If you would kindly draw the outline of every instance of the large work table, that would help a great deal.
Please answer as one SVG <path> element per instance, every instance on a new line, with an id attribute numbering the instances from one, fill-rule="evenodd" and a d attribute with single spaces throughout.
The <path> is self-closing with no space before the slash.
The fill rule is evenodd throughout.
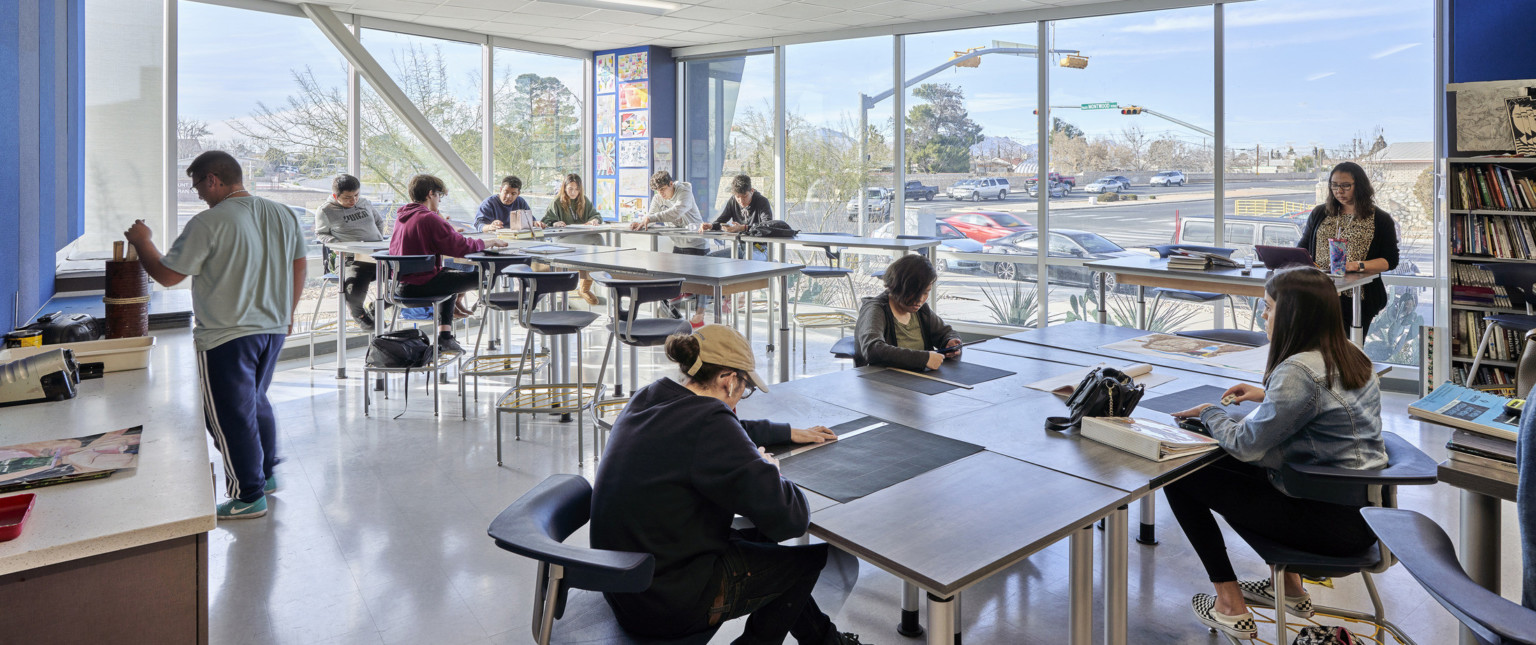
<path id="1" fill-rule="evenodd" d="M 40 643 L 206 643 L 208 639 L 207 532 L 216 527 L 214 489 L 195 355 L 190 329 L 159 332 L 148 369 L 109 373 L 101 379 L 82 381 L 76 399 L 0 408 L 0 446 L 73 437 L 143 425 L 138 467 L 101 479 L 33 489 L 37 502 L 20 538 L 0 544 L 0 641 Z"/>

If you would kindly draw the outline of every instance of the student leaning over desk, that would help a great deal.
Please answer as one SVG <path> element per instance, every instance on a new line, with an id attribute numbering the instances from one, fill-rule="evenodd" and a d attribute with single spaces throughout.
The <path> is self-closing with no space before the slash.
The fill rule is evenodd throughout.
<path id="1" fill-rule="evenodd" d="M 1287 547 L 1333 557 L 1358 553 L 1377 541 L 1357 507 L 1295 497 L 1285 490 L 1277 474 L 1284 464 L 1320 465 L 1361 470 L 1379 470 L 1388 463 L 1381 428 L 1380 384 L 1368 358 L 1347 339 L 1339 312 L 1339 299 L 1330 278 L 1314 267 L 1296 267 L 1273 273 L 1265 286 L 1265 330 L 1271 341 L 1263 388 L 1241 383 L 1225 391 L 1237 401 L 1261 402 L 1258 408 L 1241 421 L 1232 419 L 1221 406 L 1207 404 L 1172 415 L 1181 418 L 1198 417 L 1229 456 L 1164 488 L 1169 506 L 1216 587 L 1216 595 L 1198 594 L 1192 599 L 1193 610 L 1202 624 L 1238 638 L 1254 639 L 1257 627 L 1246 605 L 1274 607 L 1273 580 L 1238 580 L 1228 556 L 1222 534 L 1211 511 L 1221 514 L 1229 524 L 1257 532 Z M 1312 603 L 1297 574 L 1286 572 L 1287 608 L 1291 615 L 1306 619 L 1313 614 Z"/>
<path id="2" fill-rule="evenodd" d="M 881 294 L 863 299 L 856 326 L 855 364 L 893 367 L 911 370 L 937 369 L 946 358 L 958 358 L 962 342 L 956 332 L 939 318 L 926 303 L 938 275 L 925 256 L 910 253 L 889 265 L 883 278 L 888 288 Z"/>

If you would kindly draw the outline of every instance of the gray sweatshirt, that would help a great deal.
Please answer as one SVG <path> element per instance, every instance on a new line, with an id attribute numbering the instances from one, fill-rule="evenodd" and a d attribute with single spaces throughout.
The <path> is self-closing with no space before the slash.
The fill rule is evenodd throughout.
<path id="1" fill-rule="evenodd" d="M 371 203 L 363 198 L 358 198 L 355 206 L 348 208 L 330 200 L 318 210 L 316 221 L 316 237 L 324 243 L 341 242 L 374 242 L 383 240 L 384 223 L 382 217 Z"/>
<path id="2" fill-rule="evenodd" d="M 653 194 L 648 217 L 652 220 L 696 231 L 703 222 L 702 216 L 691 190 L 691 182 L 675 182 L 672 200 L 666 199 L 658 192 Z M 686 248 L 705 248 L 708 240 L 697 237 L 669 236 L 675 247 Z"/>

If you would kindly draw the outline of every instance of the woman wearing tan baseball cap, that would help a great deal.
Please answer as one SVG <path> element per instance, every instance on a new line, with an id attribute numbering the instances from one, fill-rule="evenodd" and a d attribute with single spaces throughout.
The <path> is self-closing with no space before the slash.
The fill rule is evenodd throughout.
<path id="1" fill-rule="evenodd" d="M 784 546 L 775 543 L 805 534 L 810 511 L 802 491 L 779 473 L 777 462 L 757 447 L 790 442 L 817 443 L 836 438 L 827 428 L 792 429 L 788 424 L 737 419 L 734 406 L 757 389 L 767 390 L 766 383 L 756 372 L 750 344 L 732 328 L 709 324 L 690 335 L 674 335 L 666 342 L 666 355 L 683 370 L 682 383 L 665 376 L 635 392 L 615 422 L 595 479 L 589 541 L 594 548 L 654 554 L 656 572 L 649 589 L 639 593 L 605 594 L 623 628 L 637 635 L 672 639 L 711 629 L 723 621 L 751 614 L 739 643 L 780 643 L 791 634 L 800 645 L 857 645 L 858 636 L 839 632 L 810 596 L 828 555 L 828 545 Z M 732 518 L 739 513 L 757 527 L 749 532 L 731 529 Z"/>

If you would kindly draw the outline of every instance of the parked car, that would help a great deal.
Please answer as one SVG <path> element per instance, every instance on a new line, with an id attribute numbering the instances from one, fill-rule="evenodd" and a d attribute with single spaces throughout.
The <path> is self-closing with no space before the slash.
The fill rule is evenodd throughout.
<path id="1" fill-rule="evenodd" d="M 1132 183 L 1128 177 L 1120 175 L 1116 175 L 1112 176 L 1108 176 L 1101 179 L 1111 180 L 1119 183 L 1123 191 L 1124 190 L 1128 190 L 1132 188 Z"/>
<path id="2" fill-rule="evenodd" d="M 904 191 L 904 198 L 909 200 L 924 199 L 932 202 L 938 191 L 937 187 L 924 185 L 919 180 L 910 180 L 905 182 Z"/>
<path id="3" fill-rule="evenodd" d="M 1006 200 L 1010 188 L 1008 180 L 1004 178 L 981 178 L 969 184 L 958 182 L 950 191 L 951 198 L 958 200 L 980 201 L 984 199 Z"/>
<path id="4" fill-rule="evenodd" d="M 984 242 L 1017 232 L 1034 230 L 1034 226 L 1028 224 L 1010 213 L 995 211 L 969 211 L 950 216 L 942 221 L 950 224 L 967 237 L 978 242 Z"/>
<path id="5" fill-rule="evenodd" d="M 1090 193 L 1120 193 L 1123 189 L 1122 185 L 1116 180 L 1109 178 L 1101 178 L 1083 187 L 1084 191 Z"/>
<path id="6" fill-rule="evenodd" d="M 1303 220 L 1299 218 L 1283 217 L 1225 216 L 1224 221 L 1224 237 L 1222 246 L 1237 249 L 1235 256 L 1246 257 L 1252 254 L 1254 245 L 1279 246 L 1296 246 L 1300 239 Z M 1174 233 L 1170 243 L 1181 244 L 1214 245 L 1214 217 L 1182 217 L 1176 216 Z"/>
<path id="7" fill-rule="evenodd" d="M 871 221 L 889 221 L 892 202 L 894 197 L 891 190 L 883 187 L 872 187 L 866 189 L 865 201 L 866 220 Z M 859 207 L 858 197 L 850 200 L 846 206 L 846 211 L 850 222 L 857 221 L 857 215 Z"/>
<path id="8" fill-rule="evenodd" d="M 1050 180 L 1064 185 L 1067 192 L 1076 186 L 1076 180 L 1075 176 L 1064 176 L 1055 172 L 1051 172 L 1047 174 Z"/>
<path id="9" fill-rule="evenodd" d="M 1158 173 L 1150 180 L 1149 185 L 1154 187 L 1161 186 L 1183 186 L 1186 182 L 1186 176 L 1180 171 L 1174 170 L 1172 171 L 1163 171 Z"/>
<path id="10" fill-rule="evenodd" d="M 983 253 L 983 245 L 967 237 L 954 226 L 944 221 L 934 222 L 934 230 L 930 232 L 931 236 L 941 240 L 938 250 L 961 253 Z M 951 270 L 970 271 L 981 271 L 981 262 L 974 260 L 964 260 L 947 258 L 938 253 L 933 263 L 937 271 L 946 272 Z M 871 235 L 875 237 L 895 238 L 895 222 L 888 222 L 875 229 Z M 907 231 L 913 231 L 916 227 L 915 218 L 909 218 Z"/>
<path id="11" fill-rule="evenodd" d="M 956 182 L 949 187 L 945 192 L 946 196 L 952 199 L 959 199 L 958 195 L 963 192 L 968 195 L 978 180 L 972 179 L 964 179 Z"/>
<path id="12" fill-rule="evenodd" d="M 1048 197 L 1051 198 L 1065 197 L 1070 189 L 1069 185 L 1054 181 L 1050 181 L 1048 188 Z M 1036 181 L 1030 181 L 1026 183 L 1027 194 L 1031 197 L 1037 197 L 1038 193 Z"/>
<path id="13" fill-rule="evenodd" d="M 1127 250 L 1115 243 L 1095 233 L 1068 229 L 1054 229 L 1047 241 L 1049 258 L 1096 260 L 1145 255 L 1140 252 Z M 1019 261 L 1001 261 L 983 265 L 984 269 L 1003 279 L 1014 280 L 1027 280 L 1038 274 L 1036 264 L 1038 231 L 1026 231 L 995 239 L 983 245 L 983 252 L 1021 257 Z M 1098 273 L 1081 266 L 1049 265 L 1047 275 L 1053 284 L 1089 287 L 1098 285 Z"/>

